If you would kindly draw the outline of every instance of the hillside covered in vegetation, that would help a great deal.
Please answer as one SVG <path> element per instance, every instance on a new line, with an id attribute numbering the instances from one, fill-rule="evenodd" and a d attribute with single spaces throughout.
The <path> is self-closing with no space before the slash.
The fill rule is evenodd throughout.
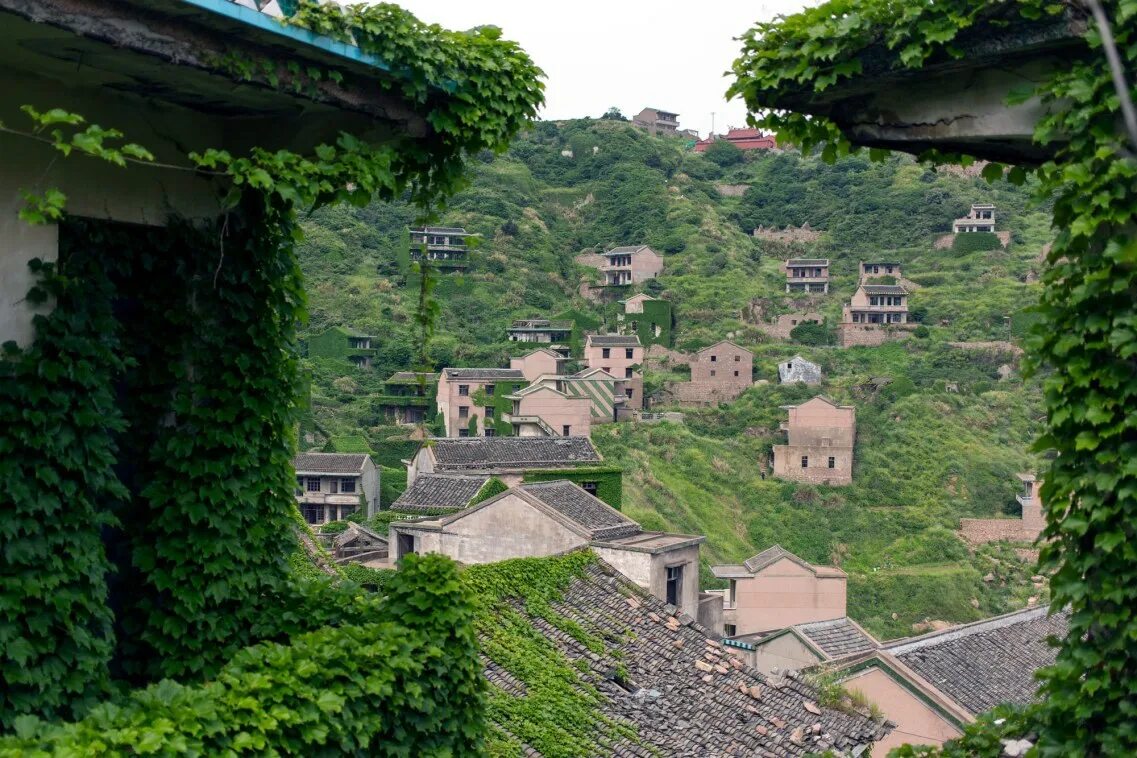
<path id="1" fill-rule="evenodd" d="M 589 299 L 580 287 L 599 274 L 574 262 L 576 255 L 628 244 L 648 244 L 665 256 L 666 270 L 644 290 L 671 300 L 675 311 L 674 349 L 691 351 L 728 337 L 756 352 L 755 385 L 731 405 L 687 410 L 684 424 L 620 424 L 594 428 L 593 438 L 606 459 L 625 467 L 623 509 L 646 527 L 707 534 L 706 562 L 736 562 L 776 542 L 810 561 L 837 563 L 850 573 L 850 614 L 883 637 L 903 635 L 924 619 L 963 621 L 1021 606 L 1038 591 L 1029 565 L 1009 549 L 970 550 L 953 534 L 961 517 L 1017 514 L 1015 473 L 1036 465 L 1028 449 L 1042 422 L 1037 383 L 1022 380 L 1015 343 L 1027 332 L 1049 221 L 1046 209 L 1030 205 L 1030 188 L 986 182 L 973 171 L 934 172 L 902 157 L 876 163 L 858 155 L 830 164 L 789 151 L 744 154 L 724 143 L 699 156 L 680 140 L 650 137 L 618 121 L 537 123 L 502 155 L 477 155 L 470 184 L 438 218 L 482 235 L 467 272 L 438 275 L 431 295 L 438 308 L 424 366 L 419 357 L 420 277 L 407 265 L 406 227 L 419 221 L 406 203 L 324 210 L 307 220 L 301 260 L 307 279 L 311 336 L 338 325 L 375 336 L 376 357 L 370 370 L 323 358 L 310 358 L 311 400 L 302 445 L 370 448 L 384 467 L 384 497 L 393 497 L 402 481 L 398 462 L 413 446 L 402 429 L 385 424 L 374 397 L 389 374 L 414 367 L 498 366 L 522 351 L 505 337 L 513 318 L 570 317 L 585 329 L 612 328 L 619 308 L 614 297 Z M 781 442 L 782 407 L 820 393 L 858 408 L 855 484 L 834 489 L 776 481 L 766 476 L 771 445 Z M 919 328 L 908 342 L 843 350 L 831 345 L 842 305 L 855 290 L 859 260 L 900 262 Z M 934 243 L 973 202 L 995 203 L 999 229 L 1011 232 L 1007 248 L 968 241 L 937 248 Z M 828 257 L 832 262 L 831 294 L 825 296 L 786 295 L 781 264 L 789 256 Z M 768 318 L 805 307 L 823 313 L 827 325 L 788 342 L 773 339 L 760 328 Z M 776 363 L 799 353 L 822 366 L 826 380 L 820 389 L 777 385 Z M 807 226 L 789 242 L 756 238 L 750 230 Z M 649 390 L 682 375 L 648 371 Z"/>

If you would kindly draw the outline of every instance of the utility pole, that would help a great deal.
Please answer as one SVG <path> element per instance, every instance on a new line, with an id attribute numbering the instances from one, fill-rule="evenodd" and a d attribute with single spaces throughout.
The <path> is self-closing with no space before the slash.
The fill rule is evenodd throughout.
<path id="1" fill-rule="evenodd" d="M 715 121 L 715 112 L 711 112 L 712 121 L 710 134 L 708 139 L 713 139 L 714 135 Z"/>

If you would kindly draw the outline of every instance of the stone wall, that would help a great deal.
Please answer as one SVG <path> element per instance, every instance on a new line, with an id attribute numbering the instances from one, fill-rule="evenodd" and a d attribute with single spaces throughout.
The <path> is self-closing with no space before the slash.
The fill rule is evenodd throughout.
<path id="1" fill-rule="evenodd" d="M 653 344 L 648 349 L 646 355 L 646 361 L 649 366 L 661 366 L 665 365 L 671 367 L 689 365 L 692 359 L 690 355 L 671 349 L 659 344 Z"/>
<path id="2" fill-rule="evenodd" d="M 911 329 L 915 328 L 917 324 L 893 324 L 885 325 L 879 324 L 843 323 L 839 326 L 840 347 L 865 346 L 876 346 L 889 341 L 897 341 L 909 338 Z"/>
<path id="3" fill-rule="evenodd" d="M 853 449 L 845 447 L 802 445 L 777 445 L 773 447 L 774 459 L 774 469 L 773 473 L 776 478 L 834 486 L 849 485 L 852 481 Z M 808 467 L 802 468 L 800 459 L 808 456 Z M 828 457 L 835 457 L 834 468 L 828 468 Z"/>
<path id="4" fill-rule="evenodd" d="M 758 330 L 772 337 L 779 339 L 790 339 L 790 334 L 795 327 L 806 322 L 823 323 L 824 319 L 820 313 L 812 312 L 799 312 L 779 315 L 775 320 L 754 324 Z"/>
<path id="5" fill-rule="evenodd" d="M 728 197 L 742 197 L 750 185 L 745 184 L 715 184 L 715 189 L 721 196 Z"/>
<path id="6" fill-rule="evenodd" d="M 1026 527 L 1021 519 L 970 519 L 966 518 L 961 520 L 959 532 L 961 538 L 972 544 L 981 544 L 1003 540 L 1020 542 L 1025 541 L 1033 541 L 1038 535 L 1037 531 L 1032 532 Z"/>
<path id="7" fill-rule="evenodd" d="M 665 392 L 675 404 L 692 406 L 709 405 L 733 401 L 749 387 L 749 383 L 729 384 L 720 382 L 702 381 L 670 383 L 666 387 Z"/>

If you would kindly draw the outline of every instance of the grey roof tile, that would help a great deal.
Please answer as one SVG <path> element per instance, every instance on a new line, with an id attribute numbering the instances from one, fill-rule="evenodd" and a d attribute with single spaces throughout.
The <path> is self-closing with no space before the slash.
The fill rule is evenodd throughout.
<path id="1" fill-rule="evenodd" d="M 443 370 L 448 380 L 456 381 L 465 379 L 470 380 L 524 380 L 524 375 L 522 371 L 514 369 L 492 368 L 445 368 Z"/>
<path id="2" fill-rule="evenodd" d="M 412 485 L 404 491 L 391 507 L 395 511 L 423 513 L 445 511 L 455 511 L 467 507 L 488 480 L 488 476 L 470 476 L 439 474 L 419 474 Z"/>
<path id="3" fill-rule="evenodd" d="M 572 482 L 562 480 L 523 485 L 519 488 L 588 530 L 593 540 L 610 540 L 631 536 L 642 531 L 639 525 L 599 499 L 594 497 Z"/>
<path id="4" fill-rule="evenodd" d="M 874 295 L 908 295 L 907 291 L 902 287 L 897 285 L 880 285 L 866 284 L 861 286 L 867 294 Z"/>
<path id="5" fill-rule="evenodd" d="M 790 259 L 786 261 L 786 267 L 816 267 L 818 266 L 825 267 L 829 266 L 829 259 L 813 259 L 802 258 L 798 259 Z"/>
<path id="6" fill-rule="evenodd" d="M 609 335 L 588 335 L 587 340 L 587 344 L 605 347 L 617 346 L 624 347 L 637 347 L 641 345 L 638 335 L 624 336 L 626 335 L 607 334 Z"/>
<path id="7" fill-rule="evenodd" d="M 843 617 L 838 619 L 799 624 L 794 627 L 825 653 L 830 658 L 838 658 L 867 652 L 876 648 L 879 644 L 847 618 Z"/>
<path id="8" fill-rule="evenodd" d="M 293 460 L 294 469 L 298 472 L 335 474 L 356 474 L 361 472 L 365 463 L 370 457 L 366 454 L 326 453 L 315 452 L 298 454 Z"/>
<path id="9" fill-rule="evenodd" d="M 436 462 L 436 470 L 440 472 L 463 470 L 483 470 L 528 468 L 570 467 L 601 464 L 601 458 L 589 439 L 584 437 L 480 437 L 476 438 L 443 438 L 431 440 Z"/>

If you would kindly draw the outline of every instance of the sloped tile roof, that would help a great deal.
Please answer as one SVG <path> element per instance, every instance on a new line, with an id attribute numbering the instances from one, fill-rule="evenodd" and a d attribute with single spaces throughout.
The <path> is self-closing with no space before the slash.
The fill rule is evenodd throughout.
<path id="1" fill-rule="evenodd" d="M 369 456 L 365 454 L 323 453 L 317 452 L 314 453 L 302 453 L 296 456 L 293 460 L 294 469 L 298 472 L 336 474 L 360 474 Z"/>
<path id="2" fill-rule="evenodd" d="M 827 267 L 830 265 L 829 259 L 811 259 L 802 258 L 798 259 L 790 259 L 786 261 L 786 267 L 792 267 L 816 266 Z"/>
<path id="3" fill-rule="evenodd" d="M 1027 704 L 1033 700 L 1038 684 L 1034 677 L 1035 670 L 1054 663 L 1057 651 L 1046 643 L 1046 638 L 1051 635 L 1062 638 L 1067 630 L 1067 617 L 1064 612 L 1048 617 L 1046 608 L 1033 608 L 891 644 L 884 648 L 946 695 L 973 714 L 982 712 L 1002 703 Z"/>
<path id="4" fill-rule="evenodd" d="M 551 604 L 554 612 L 608 643 L 596 654 L 542 617 L 530 615 L 523 600 L 511 601 L 510 609 L 523 615 L 557 650 L 582 668 L 577 686 L 591 685 L 598 694 L 598 708 L 608 717 L 635 727 L 642 746 L 620 737 L 614 744 L 604 744 L 599 735 L 593 753 L 623 756 L 737 756 L 796 757 L 830 750 L 842 755 L 860 753 L 861 747 L 885 737 L 893 725 L 879 724 L 866 716 L 816 706 L 818 693 L 792 674 L 775 682 L 746 666 L 686 615 L 643 591 L 599 560 L 566 588 L 560 601 Z M 524 684 L 502 673 L 498 667 L 486 666 L 489 682 L 516 697 L 525 697 Z M 620 685 L 611 676 L 616 669 L 627 673 Z"/>
<path id="5" fill-rule="evenodd" d="M 572 482 L 562 480 L 522 485 L 520 489 L 567 517 L 588 531 L 593 540 L 610 540 L 631 536 L 642 531 L 639 525 L 602 501 L 594 497 Z"/>
<path id="6" fill-rule="evenodd" d="M 607 334 L 609 335 L 588 335 L 587 340 L 588 345 L 594 345 L 604 347 L 610 347 L 614 346 L 625 347 L 637 347 L 641 345 L 638 335 L 624 336 L 626 335 Z"/>
<path id="7" fill-rule="evenodd" d="M 618 246 L 601 254 L 605 256 L 616 254 L 625 254 L 634 253 L 646 247 L 646 245 L 636 245 L 634 246 Z"/>
<path id="8" fill-rule="evenodd" d="M 449 380 L 481 380 L 485 379 L 492 380 L 524 380 L 524 375 L 522 371 L 514 369 L 492 368 L 445 368 L 444 373 Z"/>
<path id="9" fill-rule="evenodd" d="M 831 659 L 864 653 L 877 648 L 878 644 L 872 638 L 849 619 L 842 618 L 797 625 L 793 627 L 805 636 Z"/>
<path id="10" fill-rule="evenodd" d="M 800 563 L 803 562 L 798 557 L 783 548 L 779 545 L 775 545 L 762 551 L 744 562 L 743 566 L 752 573 L 757 572 L 783 558 L 788 557 Z"/>
<path id="11" fill-rule="evenodd" d="M 411 228 L 410 231 L 416 233 L 424 233 L 455 235 L 464 235 L 471 236 L 465 228 L 459 227 L 428 226 L 423 228 Z"/>
<path id="12" fill-rule="evenodd" d="M 412 485 L 406 489 L 392 505 L 392 510 L 417 513 L 436 512 L 444 510 L 454 511 L 467 507 L 490 478 L 483 476 L 471 476 L 436 474 L 419 474 Z"/>
<path id="13" fill-rule="evenodd" d="M 590 440 L 584 437 L 479 437 L 475 438 L 444 438 L 432 440 L 437 470 L 442 471 L 467 470 L 488 470 L 498 468 L 543 468 L 599 464 L 602 460 Z"/>
<path id="14" fill-rule="evenodd" d="M 409 384 L 417 384 L 421 381 L 426 384 L 436 383 L 439 375 L 435 373 L 401 371 L 395 373 L 385 381 L 388 383 Z"/>
<path id="15" fill-rule="evenodd" d="M 905 295 L 909 293 L 902 287 L 897 285 L 877 285 L 867 284 L 861 286 L 866 294 L 875 295 Z"/>

